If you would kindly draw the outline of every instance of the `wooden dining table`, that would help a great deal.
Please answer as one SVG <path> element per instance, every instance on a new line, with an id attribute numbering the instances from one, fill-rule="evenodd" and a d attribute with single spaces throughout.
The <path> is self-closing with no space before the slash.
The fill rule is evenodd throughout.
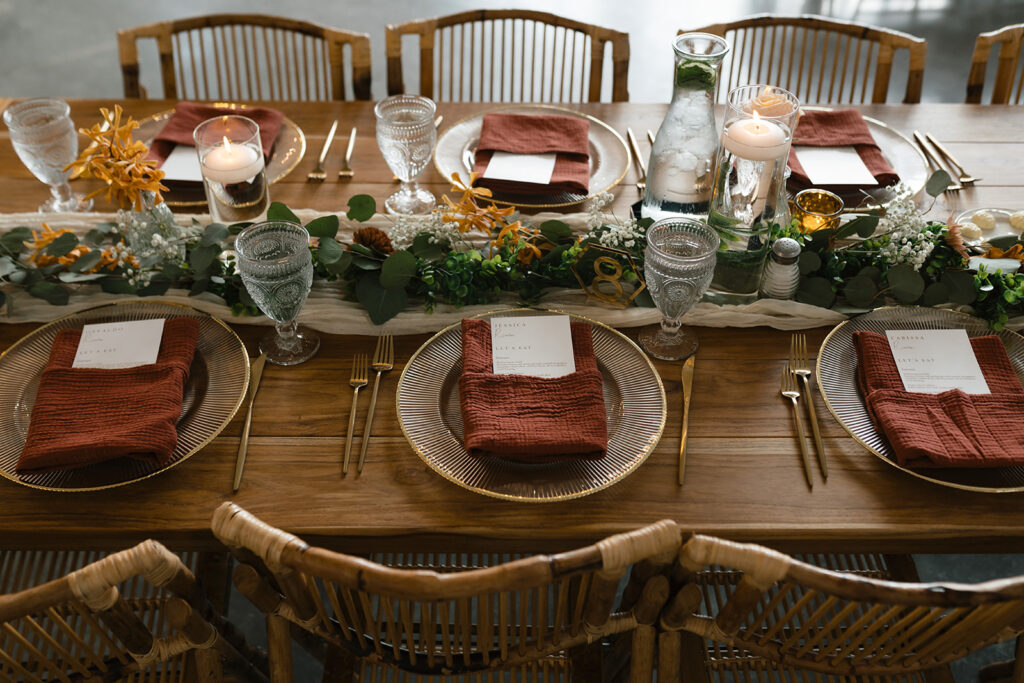
<path id="1" fill-rule="evenodd" d="M 121 548 L 151 537 L 176 548 L 205 550 L 217 547 L 208 525 L 214 509 L 225 500 L 234 501 L 266 521 L 322 545 L 351 552 L 392 551 L 533 552 L 568 548 L 663 519 L 673 519 L 686 530 L 771 545 L 788 551 L 1017 552 L 1024 550 L 1024 494 L 979 493 L 939 486 L 897 470 L 855 442 L 814 393 L 830 470 L 826 482 L 815 467 L 813 490 L 806 485 L 787 401 L 779 396 L 779 377 L 788 356 L 791 333 L 767 328 L 699 328 L 685 485 L 675 483 L 682 413 L 680 362 L 654 361 L 667 395 L 667 421 L 659 444 L 643 465 L 615 485 L 581 498 L 551 503 L 525 503 L 493 499 L 454 485 L 431 470 L 407 443 L 397 419 L 395 393 L 400 371 L 429 334 L 397 336 L 394 371 L 384 374 L 364 472 L 341 477 L 340 467 L 352 394 L 348 383 L 353 353 L 374 353 L 375 330 L 362 335 L 324 335 L 317 357 L 297 367 L 267 366 L 254 408 L 245 475 L 240 491 L 231 493 L 232 475 L 242 427 L 241 411 L 211 444 L 179 466 L 138 483 L 98 492 L 49 493 L 0 479 L 0 548 Z M 396 187 L 376 145 L 372 102 L 275 104 L 303 129 L 308 147 L 300 164 L 270 189 L 272 198 L 296 207 L 343 213 L 349 196 L 368 192 L 380 202 Z M 916 128 L 934 134 L 982 181 L 972 188 L 939 197 L 931 215 L 941 219 L 964 207 L 1024 208 L 1024 141 L 1019 107 L 921 104 L 859 107 L 864 112 L 907 134 Z M 48 192 L 19 162 L 3 129 L 0 138 L 0 212 L 33 211 Z M 574 104 L 620 132 L 657 130 L 666 109 L 665 104 Z M 358 130 L 353 157 L 354 179 L 335 181 L 342 151 L 336 147 L 327 164 L 328 182 L 313 184 L 305 180 L 334 118 L 343 134 L 353 125 Z M 614 211 L 623 217 L 638 198 L 634 165 L 615 191 Z M 91 125 L 109 100 L 72 100 L 72 116 L 79 126 Z M 496 105 L 441 103 L 438 107 L 446 126 Z M 140 119 L 173 107 L 173 101 L 122 101 L 127 112 Z M 0 349 L 7 348 L 37 325 L 0 324 Z M 230 317 L 228 321 L 252 351 L 264 329 Z M 449 186 L 434 167 L 426 170 L 420 182 L 440 197 Z M 806 329 L 813 356 L 829 329 Z M 357 425 L 363 425 L 367 401 L 362 400 Z M 75 189 L 90 188 L 91 180 L 78 180 Z M 636 328 L 621 330 L 634 339 Z"/>

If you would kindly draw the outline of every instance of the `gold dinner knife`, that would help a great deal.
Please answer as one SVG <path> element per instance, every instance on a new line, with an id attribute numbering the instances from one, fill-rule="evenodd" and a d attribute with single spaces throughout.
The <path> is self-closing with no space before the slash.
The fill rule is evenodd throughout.
<path id="1" fill-rule="evenodd" d="M 266 354 L 264 351 L 258 358 L 251 362 L 248 396 L 249 403 L 237 455 L 233 483 L 233 492 L 238 492 L 244 469 L 253 410 L 253 406 L 256 394 L 258 390 L 266 360 Z"/>
<path id="2" fill-rule="evenodd" d="M 690 403 L 695 361 L 695 355 L 691 355 L 685 362 L 682 367 L 681 374 L 681 378 L 683 397 L 683 412 L 681 432 L 681 438 L 678 462 L 678 485 L 682 486 L 684 482 L 686 457 L 686 448 L 688 432 L 688 415 Z"/>

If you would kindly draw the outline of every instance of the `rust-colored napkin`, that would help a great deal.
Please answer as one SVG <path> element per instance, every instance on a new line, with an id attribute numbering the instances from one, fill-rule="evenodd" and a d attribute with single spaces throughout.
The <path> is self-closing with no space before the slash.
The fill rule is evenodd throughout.
<path id="1" fill-rule="evenodd" d="M 857 357 L 857 380 L 868 410 L 877 428 L 885 433 L 901 466 L 923 468 L 946 467 L 998 467 L 1024 464 L 1024 391 L 997 335 L 976 337 L 970 341 L 991 394 L 967 394 L 959 390 L 951 390 L 936 395 L 905 391 L 886 336 L 864 330 L 854 334 L 854 345 Z"/>
<path id="2" fill-rule="evenodd" d="M 158 166 L 163 164 L 176 145 L 194 146 L 193 132 L 198 125 L 208 119 L 231 114 L 238 114 L 252 119 L 259 125 L 261 141 L 265 158 L 269 157 L 283 120 L 283 113 L 273 109 L 256 107 L 236 110 L 228 109 L 186 101 L 178 102 L 173 113 L 163 128 L 154 138 L 146 158 L 158 161 Z"/>
<path id="3" fill-rule="evenodd" d="M 573 322 L 571 328 L 576 372 L 561 377 L 546 378 L 518 375 L 497 375 L 492 372 L 491 333 L 489 320 L 462 320 L 462 374 L 459 381 L 461 410 L 463 418 L 466 448 L 473 456 L 494 456 L 534 463 L 576 459 L 598 459 L 604 457 L 607 446 L 607 428 L 601 376 L 594 356 L 590 325 Z"/>
<path id="4" fill-rule="evenodd" d="M 81 334 L 81 330 L 63 330 L 56 335 L 47 365 L 43 371 L 31 416 L 26 442 L 16 468 L 20 473 L 37 473 L 85 466 L 124 456 L 164 465 L 172 456 L 177 440 L 176 425 L 181 413 L 184 388 L 197 343 L 199 321 L 193 318 L 179 317 L 166 320 L 156 364 L 123 369 L 94 369 L 72 368 Z"/>
<path id="5" fill-rule="evenodd" d="M 795 131 L 787 163 L 792 171 L 789 184 L 798 190 L 813 186 L 800 164 L 793 146 L 832 147 L 854 147 L 865 165 L 877 181 L 877 185 L 861 186 L 865 188 L 889 186 L 899 181 L 899 176 L 884 157 L 861 114 L 852 108 L 829 111 L 805 111 L 801 117 Z M 858 186 L 854 185 L 814 186 L 833 191 L 847 191 Z"/>
<path id="6" fill-rule="evenodd" d="M 484 115 L 480 140 L 477 146 L 473 171 L 479 174 L 475 185 L 488 188 L 496 193 L 522 195 L 555 194 L 561 193 L 588 194 L 590 174 L 589 163 L 589 123 L 586 119 L 556 115 L 534 115 L 493 113 Z M 557 153 L 556 159 L 550 183 L 546 184 L 502 180 L 482 177 L 495 151 L 523 154 Z"/>

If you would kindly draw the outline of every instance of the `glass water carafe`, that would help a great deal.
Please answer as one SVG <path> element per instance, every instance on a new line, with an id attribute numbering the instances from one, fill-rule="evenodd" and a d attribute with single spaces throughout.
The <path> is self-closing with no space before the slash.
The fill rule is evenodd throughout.
<path id="1" fill-rule="evenodd" d="M 729 50 L 729 44 L 721 37 L 704 33 L 685 33 L 674 39 L 675 65 L 673 73 L 674 92 L 667 114 L 659 129 L 651 151 L 641 212 L 643 216 L 658 219 L 674 216 L 706 217 L 711 194 L 713 166 L 719 142 L 714 113 L 714 99 L 722 61 Z"/>

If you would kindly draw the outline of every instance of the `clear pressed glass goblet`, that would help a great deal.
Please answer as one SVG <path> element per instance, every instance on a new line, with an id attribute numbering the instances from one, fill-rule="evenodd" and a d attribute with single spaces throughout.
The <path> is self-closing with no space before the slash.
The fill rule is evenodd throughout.
<path id="1" fill-rule="evenodd" d="M 430 162 L 436 140 L 435 103 L 429 99 L 421 96 L 404 94 L 389 97 L 379 102 L 375 108 L 377 141 L 386 162 L 401 183 L 400 189 L 386 199 L 385 206 L 389 212 L 395 214 L 421 214 L 430 212 L 437 202 L 432 193 L 418 186 L 415 179 Z"/>
<path id="2" fill-rule="evenodd" d="M 70 170 L 64 169 L 78 157 L 78 137 L 69 114 L 69 105 L 60 99 L 34 98 L 11 105 L 4 111 L 3 118 L 8 128 L 13 146 L 18 156 L 28 169 L 41 181 L 50 186 L 52 197 L 39 206 L 39 212 L 62 212 L 89 211 L 93 202 L 73 193 L 69 184 Z"/>
<path id="3" fill-rule="evenodd" d="M 662 316 L 660 327 L 640 333 L 639 340 L 643 349 L 652 356 L 665 360 L 683 360 L 696 352 L 698 345 L 696 337 L 681 325 L 682 316 L 707 292 L 714 272 L 720 240 L 716 232 L 704 222 L 685 218 L 667 218 L 656 222 L 648 229 L 644 268 L 645 279 L 654 301 Z"/>
<path id="4" fill-rule="evenodd" d="M 321 342 L 314 331 L 304 328 L 298 328 L 296 319 L 309 293 L 313 277 L 313 268 L 306 229 L 299 225 L 284 221 L 269 221 L 252 225 L 240 232 L 236 238 L 237 267 L 247 290 L 262 312 L 276 322 L 276 330 L 260 340 L 260 349 L 267 354 L 267 361 L 280 365 L 293 365 L 301 363 L 314 356 Z"/>

